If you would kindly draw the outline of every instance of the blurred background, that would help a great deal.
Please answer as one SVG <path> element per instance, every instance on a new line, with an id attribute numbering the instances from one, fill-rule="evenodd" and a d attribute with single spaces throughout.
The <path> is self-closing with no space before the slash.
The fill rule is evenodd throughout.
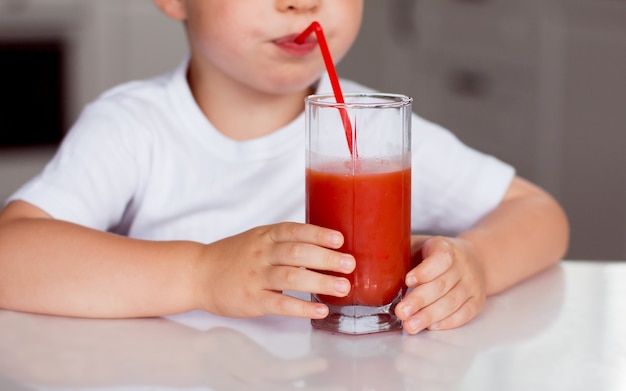
<path id="1" fill-rule="evenodd" d="M 365 18 L 360 36 L 351 52 L 338 66 L 339 75 L 387 92 L 404 93 L 414 98 L 414 110 L 423 117 L 446 126 L 467 144 L 514 164 L 520 174 L 544 187 L 564 205 L 572 223 L 572 239 L 568 259 L 626 259 L 626 1 L 614 0 L 365 0 Z M 158 75 L 176 66 L 187 51 L 182 27 L 161 15 L 149 0 L 0 0 L 0 201 L 43 167 L 82 107 L 105 90 L 124 81 Z"/>

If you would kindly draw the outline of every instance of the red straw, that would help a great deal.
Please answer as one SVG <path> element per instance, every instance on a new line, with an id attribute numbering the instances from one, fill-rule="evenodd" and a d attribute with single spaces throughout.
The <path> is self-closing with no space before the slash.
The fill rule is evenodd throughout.
<path id="1" fill-rule="evenodd" d="M 326 68 L 328 73 L 335 98 L 337 103 L 345 103 L 335 68 L 321 25 L 316 21 L 314 21 L 299 35 L 295 38 L 295 42 L 299 44 L 303 43 L 308 36 L 314 31 L 316 35 L 321 51 Z M 340 107 L 339 109 L 346 135 L 349 150 L 352 155 L 353 153 L 352 136 L 352 129 L 348 114 L 344 107 Z"/>

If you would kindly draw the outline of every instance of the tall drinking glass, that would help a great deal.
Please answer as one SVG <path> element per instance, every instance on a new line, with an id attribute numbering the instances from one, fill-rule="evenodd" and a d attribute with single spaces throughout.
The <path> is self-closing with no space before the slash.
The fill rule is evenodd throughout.
<path id="1" fill-rule="evenodd" d="M 311 95 L 306 100 L 306 219 L 308 223 L 338 230 L 343 233 L 345 242 L 340 251 L 352 254 L 356 260 L 356 270 L 348 276 L 352 287 L 348 296 L 341 298 L 313 293 L 311 300 L 327 304 L 331 311 L 325 319 L 312 320 L 313 327 L 330 331 L 352 334 L 362 334 L 401 329 L 403 324 L 394 314 L 395 307 L 406 292 L 404 279 L 410 265 L 411 158 L 410 135 L 412 99 L 402 95 L 366 93 L 368 94 L 344 94 L 345 103 L 336 103 L 334 95 Z"/>

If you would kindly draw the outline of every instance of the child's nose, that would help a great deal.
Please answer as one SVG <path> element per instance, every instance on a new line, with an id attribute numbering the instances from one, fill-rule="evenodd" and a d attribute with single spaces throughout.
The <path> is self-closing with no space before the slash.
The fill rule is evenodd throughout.
<path id="1" fill-rule="evenodd" d="M 296 12 L 300 13 L 313 11 L 319 7 L 321 0 L 276 0 L 276 5 L 278 10 L 282 12 Z"/>

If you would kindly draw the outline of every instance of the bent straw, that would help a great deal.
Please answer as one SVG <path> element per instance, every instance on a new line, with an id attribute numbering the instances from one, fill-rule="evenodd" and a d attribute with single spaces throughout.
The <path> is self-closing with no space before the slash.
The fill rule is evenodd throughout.
<path id="1" fill-rule="evenodd" d="M 322 55 L 330 80 L 334 95 L 337 103 L 345 104 L 345 103 L 334 64 L 321 26 L 317 21 L 313 21 L 302 33 L 296 37 L 294 41 L 299 44 L 303 43 L 306 38 L 314 31 L 318 41 Z M 352 127 L 347 111 L 343 106 L 338 108 L 345 131 L 349 150 L 351 155 L 353 154 Z"/>

